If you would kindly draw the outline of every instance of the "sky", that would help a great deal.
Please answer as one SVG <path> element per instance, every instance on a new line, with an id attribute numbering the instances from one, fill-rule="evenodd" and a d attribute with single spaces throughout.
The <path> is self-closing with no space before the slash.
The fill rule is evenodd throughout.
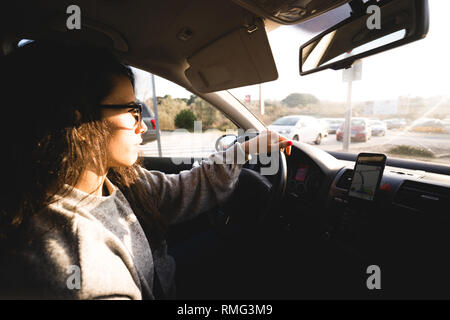
<path id="1" fill-rule="evenodd" d="M 430 29 L 426 38 L 410 44 L 363 59 L 362 72 L 362 80 L 353 83 L 352 100 L 357 101 L 382 100 L 389 100 L 396 99 L 400 96 L 415 96 L 428 97 L 440 95 L 449 96 L 450 59 L 447 51 L 450 47 L 448 32 L 450 28 L 448 20 L 450 13 L 450 0 L 430 0 Z M 336 14 L 330 13 L 330 16 L 315 24 L 316 28 L 310 28 L 311 22 L 302 29 L 302 25 L 290 26 L 282 26 L 267 34 L 279 75 L 278 80 L 262 84 L 263 99 L 281 100 L 292 93 L 312 93 L 321 100 L 336 101 L 347 101 L 347 84 L 342 81 L 342 71 L 327 70 L 305 76 L 300 76 L 298 63 L 300 46 L 316 35 L 318 31 L 324 30 L 336 22 Z M 169 93 L 172 97 L 189 98 L 190 92 L 164 79 L 156 77 L 156 95 L 161 96 Z M 258 98 L 258 85 L 230 90 L 237 98 L 243 100 L 246 95 L 251 95 L 253 101 Z M 148 76 L 138 74 L 137 95 L 151 95 L 151 83 Z"/>

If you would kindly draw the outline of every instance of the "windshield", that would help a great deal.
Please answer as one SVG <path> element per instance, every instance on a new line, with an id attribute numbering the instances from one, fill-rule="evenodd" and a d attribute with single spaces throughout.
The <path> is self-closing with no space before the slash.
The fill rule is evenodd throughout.
<path id="1" fill-rule="evenodd" d="M 266 126 L 280 124 L 290 115 L 310 116 L 327 120 L 328 127 L 325 131 L 317 126 L 307 126 L 281 133 L 288 138 L 314 144 L 319 148 L 329 151 L 347 152 L 356 154 L 362 152 L 384 153 L 391 157 L 413 159 L 450 165 L 450 97 L 447 77 L 450 73 L 450 64 L 445 47 L 448 36 L 448 25 L 447 12 L 450 12 L 450 1 L 430 0 L 430 31 L 425 39 L 366 58 L 362 60 L 362 79 L 351 84 L 351 95 L 348 96 L 349 84 L 343 81 L 343 70 L 326 70 L 306 76 L 299 76 L 299 50 L 300 46 L 328 27 L 319 29 L 309 28 L 317 21 L 316 25 L 324 25 L 327 19 L 326 15 L 309 21 L 307 27 L 296 25 L 282 26 L 268 33 L 268 37 L 279 74 L 278 80 L 257 85 L 228 90 L 259 118 L 263 120 Z M 342 125 L 350 109 L 352 118 L 364 119 L 371 125 L 359 132 L 351 132 L 351 139 L 347 149 L 337 124 Z M 363 125 L 365 121 L 353 119 L 352 126 Z M 261 95 L 263 104 L 258 100 Z"/>

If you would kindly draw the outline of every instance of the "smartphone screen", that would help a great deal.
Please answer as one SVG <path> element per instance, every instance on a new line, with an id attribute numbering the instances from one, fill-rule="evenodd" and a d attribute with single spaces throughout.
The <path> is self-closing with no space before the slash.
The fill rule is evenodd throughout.
<path id="1" fill-rule="evenodd" d="M 353 175 L 352 181 L 348 195 L 351 197 L 373 202 L 382 177 L 386 161 L 386 157 L 384 154 L 380 154 L 360 153 L 358 156 Z"/>

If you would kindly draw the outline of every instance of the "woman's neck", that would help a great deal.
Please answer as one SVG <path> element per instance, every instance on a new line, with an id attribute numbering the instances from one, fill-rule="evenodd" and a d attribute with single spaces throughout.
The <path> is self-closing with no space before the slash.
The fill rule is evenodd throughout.
<path id="1" fill-rule="evenodd" d="M 100 196 L 105 195 L 103 186 L 105 182 L 106 177 L 106 173 L 104 174 L 99 174 L 91 170 L 87 169 L 82 172 L 79 180 L 74 187 L 82 191 L 93 195 Z"/>

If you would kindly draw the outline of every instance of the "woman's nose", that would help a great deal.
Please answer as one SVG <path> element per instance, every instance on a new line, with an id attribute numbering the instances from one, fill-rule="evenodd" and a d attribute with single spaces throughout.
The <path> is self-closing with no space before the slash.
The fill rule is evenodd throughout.
<path id="1" fill-rule="evenodd" d="M 139 134 L 141 134 L 145 133 L 148 129 L 148 128 L 144 121 L 142 119 L 139 128 L 138 126 L 139 130 Z"/>

